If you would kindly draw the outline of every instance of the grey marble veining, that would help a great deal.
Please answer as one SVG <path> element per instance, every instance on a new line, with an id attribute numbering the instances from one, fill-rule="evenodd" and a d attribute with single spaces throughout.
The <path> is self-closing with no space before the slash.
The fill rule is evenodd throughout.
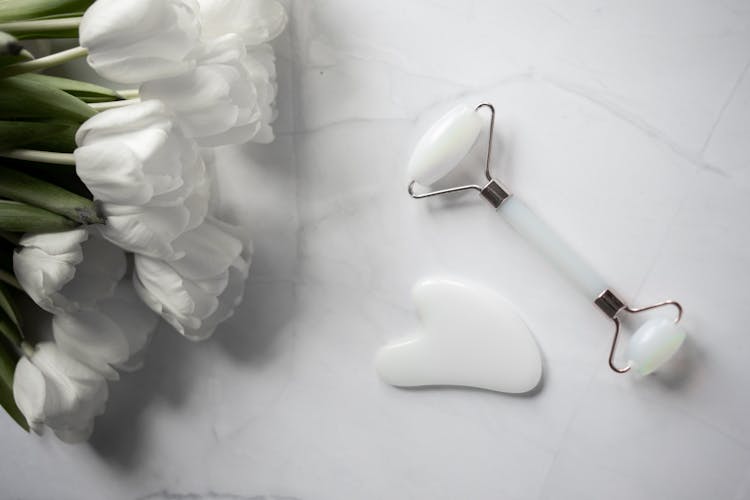
<path id="1" fill-rule="evenodd" d="M 298 0 L 290 3 L 291 25 L 276 45 L 279 55 L 280 113 L 275 144 L 220 150 L 222 211 L 253 230 L 256 250 L 247 296 L 238 313 L 207 343 L 193 345 L 163 327 L 153 344 L 144 369 L 114 384 L 108 409 L 89 444 L 74 447 L 21 434 L 10 422 L 0 422 L 3 450 L 0 480 L 2 498 L 119 499 L 223 498 L 331 500 L 418 499 L 750 499 L 750 404 L 746 315 L 750 274 L 750 5 L 747 1 L 575 2 Z M 471 197 L 417 204 L 405 194 L 404 163 L 415 140 L 440 112 L 458 102 L 492 102 L 498 108 L 496 173 L 597 268 L 625 298 L 638 305 L 674 296 L 683 302 L 691 335 L 686 351 L 665 373 L 644 379 L 612 374 L 606 366 L 611 324 L 480 201 Z M 417 279 L 434 274 L 459 276 L 491 285 L 519 307 L 542 347 L 546 372 L 543 389 L 528 398 L 460 389 L 397 390 L 380 383 L 371 366 L 376 348 L 416 326 L 409 290 Z M 481 163 L 481 147 L 471 157 Z"/>

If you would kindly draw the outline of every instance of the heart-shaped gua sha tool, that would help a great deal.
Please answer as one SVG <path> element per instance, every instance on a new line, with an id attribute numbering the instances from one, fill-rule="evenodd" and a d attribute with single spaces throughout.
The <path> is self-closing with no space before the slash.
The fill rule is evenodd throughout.
<path id="1" fill-rule="evenodd" d="M 542 363 L 539 348 L 529 329 L 511 304 L 495 292 L 484 287 L 441 279 L 425 280 L 415 286 L 412 294 L 422 323 L 414 335 L 394 342 L 381 348 L 375 359 L 376 370 L 383 380 L 392 385 L 405 387 L 437 385 L 467 386 L 509 393 L 525 393 L 535 388 L 541 379 Z"/>
<path id="2" fill-rule="evenodd" d="M 490 166 L 495 117 L 494 106 L 485 103 L 473 108 L 461 104 L 448 112 L 429 129 L 418 143 L 409 163 L 408 170 L 412 180 L 407 189 L 412 198 L 422 198 L 470 190 L 478 191 L 518 233 L 523 236 L 538 249 L 565 275 L 603 312 L 614 322 L 615 330 L 609 354 L 609 366 L 618 373 L 625 373 L 631 369 L 643 375 L 650 373 L 668 361 L 683 343 L 686 333 L 679 323 L 682 316 L 682 306 L 672 299 L 644 307 L 632 308 L 619 299 L 600 276 L 527 206 L 490 174 Z M 481 125 L 479 111 L 484 107 L 491 112 L 488 148 L 484 172 L 486 180 L 479 185 L 467 185 L 421 193 L 415 191 L 416 185 L 429 186 L 449 173 L 469 152 L 480 135 Z M 627 350 L 628 362 L 625 366 L 617 366 L 614 358 L 621 327 L 621 318 L 626 313 L 633 314 L 667 306 L 675 307 L 676 315 L 672 320 L 657 318 L 644 322 L 631 337 Z"/>

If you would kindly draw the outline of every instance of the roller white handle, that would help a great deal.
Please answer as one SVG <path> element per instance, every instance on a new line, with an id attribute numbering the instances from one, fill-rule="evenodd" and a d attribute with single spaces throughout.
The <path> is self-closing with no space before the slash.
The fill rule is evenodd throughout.
<path id="1" fill-rule="evenodd" d="M 499 206 L 498 211 L 511 226 L 541 251 L 562 273 L 570 278 L 586 296 L 593 300 L 608 288 L 604 280 L 545 223 L 516 196 L 511 196 Z"/>

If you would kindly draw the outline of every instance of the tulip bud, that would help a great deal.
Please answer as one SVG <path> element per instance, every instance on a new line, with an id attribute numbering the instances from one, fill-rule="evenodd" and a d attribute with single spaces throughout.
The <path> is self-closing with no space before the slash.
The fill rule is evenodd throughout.
<path id="1" fill-rule="evenodd" d="M 191 55 L 200 38 L 200 23 L 197 15 L 198 7 L 194 0 L 132 0 L 128 1 L 114 0 L 98 0 L 85 12 L 79 28 L 80 42 L 89 52 L 88 61 L 91 67 L 104 78 L 121 83 L 139 83 L 154 79 L 169 77 L 185 72 L 195 65 Z"/>
<path id="2" fill-rule="evenodd" d="M 160 99 L 173 112 L 184 127 L 187 135 L 195 139 L 201 146 L 214 146 L 247 142 L 259 132 L 261 116 L 256 88 L 247 69 L 242 62 L 246 55 L 246 49 L 237 35 L 230 34 L 209 43 L 199 51 L 199 65 L 187 73 L 175 77 L 147 82 L 139 89 L 142 99 Z"/>
<path id="3" fill-rule="evenodd" d="M 79 442 L 87 439 L 93 430 L 93 419 L 103 413 L 108 397 L 108 387 L 104 378 L 98 373 L 64 353 L 54 343 L 44 342 L 37 345 L 34 349 L 28 348 L 28 352 L 18 363 L 15 370 L 13 386 L 14 398 L 18 407 L 26 418 L 31 429 L 41 434 L 45 425 L 51 428 L 60 439 L 67 442 Z"/>
<path id="4" fill-rule="evenodd" d="M 182 203 L 204 175 L 204 166 L 194 142 L 184 137 L 179 126 L 172 119 L 161 101 L 152 100 L 102 112 L 88 120 L 81 126 L 76 134 L 76 142 L 79 146 L 74 152 L 77 174 L 98 201 L 128 205 L 170 206 Z"/>
<path id="5" fill-rule="evenodd" d="M 153 257 L 173 260 L 182 257 L 183 253 L 175 249 L 173 242 L 182 234 L 200 225 L 206 217 L 209 205 L 210 187 L 209 179 L 204 176 L 182 204 L 170 206 L 154 206 L 120 205 L 112 203 L 102 203 L 102 211 L 108 222 L 101 227 L 101 234 L 111 242 L 128 251 Z"/>
<path id="6" fill-rule="evenodd" d="M 124 252 L 85 228 L 79 228 L 74 230 L 52 233 L 27 234 L 22 237 L 13 258 L 14 273 L 23 289 L 41 308 L 54 313 L 77 311 L 101 298 L 110 296 L 126 270 L 126 260 Z"/>
<path id="7" fill-rule="evenodd" d="M 201 226 L 181 236 L 173 245 L 183 253 L 183 258 L 173 261 L 165 261 L 136 255 L 134 281 L 136 290 L 145 303 L 179 332 L 192 340 L 202 340 L 211 336 L 217 325 L 232 315 L 234 308 L 240 303 L 244 290 L 244 282 L 248 273 L 252 249 L 249 241 L 242 237 L 238 229 L 209 216 Z"/>
<path id="8" fill-rule="evenodd" d="M 147 345 L 158 323 L 158 317 L 146 307 L 136 294 L 130 280 L 123 280 L 118 286 L 113 296 L 97 302 L 93 308 L 73 313 L 56 314 L 53 319 L 52 327 L 55 340 L 62 351 L 109 379 L 116 381 L 119 377 L 115 369 L 122 369 L 131 371 L 140 367 L 142 352 Z"/>

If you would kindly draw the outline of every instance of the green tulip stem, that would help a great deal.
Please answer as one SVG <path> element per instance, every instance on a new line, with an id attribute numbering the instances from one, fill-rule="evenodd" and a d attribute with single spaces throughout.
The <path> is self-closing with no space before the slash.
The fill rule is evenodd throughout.
<path id="1" fill-rule="evenodd" d="M 29 61 L 6 66 L 0 69 L 0 78 L 12 76 L 36 71 L 45 69 L 60 65 L 72 60 L 87 56 L 89 51 L 81 46 L 69 49 L 54 54 Z"/>
<path id="2" fill-rule="evenodd" d="M 0 157 L 15 159 L 25 161 L 29 161 L 43 163 L 63 165 L 76 165 L 73 153 L 63 153 L 55 152 L 20 149 L 16 149 L 14 150 L 0 152 Z"/>
<path id="3" fill-rule="evenodd" d="M 101 111 L 109 109 L 122 107 L 138 103 L 141 100 L 138 98 L 131 99 L 127 99 L 116 101 L 105 102 L 95 103 L 88 103 L 92 108 L 98 111 Z"/>
<path id="4" fill-rule="evenodd" d="M 116 91 L 118 95 L 124 99 L 134 99 L 140 97 L 140 94 L 138 89 L 121 89 L 123 90 L 118 90 Z"/>
<path id="5" fill-rule="evenodd" d="M 20 284 L 17 280 L 14 275 L 0 268 L 0 282 L 3 282 L 19 290 L 23 290 Z"/>
<path id="6" fill-rule="evenodd" d="M 28 61 L 30 61 L 35 60 L 35 56 L 29 51 L 24 48 L 19 52 L 18 56 L 19 56 Z"/>
<path id="7" fill-rule="evenodd" d="M 56 32 L 64 30 L 78 30 L 82 17 L 65 18 L 40 20 L 29 20 L 0 23 L 0 31 L 15 35 L 23 35 L 27 33 L 34 33 L 36 34 L 48 32 Z"/>

